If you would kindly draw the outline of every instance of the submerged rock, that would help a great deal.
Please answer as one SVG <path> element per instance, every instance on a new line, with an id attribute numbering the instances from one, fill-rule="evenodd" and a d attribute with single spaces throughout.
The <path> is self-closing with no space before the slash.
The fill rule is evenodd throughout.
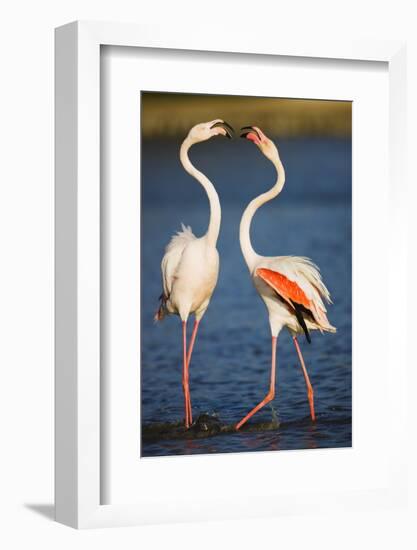
<path id="1" fill-rule="evenodd" d="M 203 413 L 198 416 L 189 429 L 186 429 L 183 422 L 179 421 L 171 423 L 155 423 L 142 426 L 142 438 L 143 442 L 154 442 L 171 439 L 197 439 L 211 437 L 223 434 L 251 432 L 257 432 L 278 430 L 280 424 L 276 417 L 271 422 L 249 423 L 245 424 L 239 431 L 236 431 L 235 424 L 224 424 L 216 414 Z"/>
<path id="2" fill-rule="evenodd" d="M 214 435 L 221 432 L 226 426 L 223 424 L 221 422 L 217 416 L 204 413 L 200 414 L 190 428 L 192 431 L 197 433 L 201 432 L 209 434 Z"/>

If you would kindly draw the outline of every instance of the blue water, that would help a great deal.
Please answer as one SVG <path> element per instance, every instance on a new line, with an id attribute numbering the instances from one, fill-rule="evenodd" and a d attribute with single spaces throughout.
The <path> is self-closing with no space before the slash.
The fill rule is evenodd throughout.
<path id="1" fill-rule="evenodd" d="M 141 456 L 321 448 L 351 446 L 351 141 L 338 139 L 276 139 L 286 172 L 286 184 L 280 196 L 259 210 L 252 225 L 252 240 L 255 250 L 264 255 L 306 255 L 319 265 L 334 302 L 328 309 L 329 320 L 338 330 L 337 334 L 312 333 L 311 346 L 300 336 L 300 342 L 315 394 L 317 422 L 311 423 L 304 381 L 292 341 L 285 330 L 280 334 L 277 350 L 277 384 L 275 401 L 255 415 L 251 421 L 268 421 L 277 416 L 282 425 L 274 431 L 224 434 L 203 439 L 142 442 Z M 218 244 L 221 263 L 219 281 L 208 310 L 202 321 L 190 369 L 190 384 L 194 419 L 201 412 L 216 414 L 226 424 L 236 423 L 265 396 L 268 389 L 270 369 L 270 332 L 265 308 L 253 287 L 239 247 L 238 232 L 240 217 L 247 203 L 274 183 L 274 168 L 252 144 L 239 139 L 231 142 L 217 138 L 193 147 L 190 154 L 192 162 L 212 180 L 218 191 L 222 206 L 222 226 Z M 179 317 L 173 316 L 156 325 L 152 319 L 161 290 L 160 261 L 170 236 L 179 229 L 181 222 L 191 225 L 195 234 L 200 237 L 207 228 L 209 211 L 206 196 L 199 184 L 183 171 L 178 158 L 179 142 L 171 141 L 144 141 L 142 155 L 142 308 L 141 407 L 143 424 L 175 422 L 183 418 L 181 327 Z"/>

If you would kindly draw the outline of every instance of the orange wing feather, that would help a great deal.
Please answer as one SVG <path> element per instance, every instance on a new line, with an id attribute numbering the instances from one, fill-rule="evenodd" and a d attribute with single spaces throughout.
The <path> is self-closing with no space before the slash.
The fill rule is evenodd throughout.
<path id="1" fill-rule="evenodd" d="M 264 268 L 258 268 L 256 271 L 256 275 L 260 277 L 284 299 L 287 303 L 293 307 L 295 303 L 303 306 L 311 312 L 320 330 L 335 332 L 336 330 L 328 321 L 325 310 L 313 300 L 310 300 L 305 293 L 297 283 L 289 279 L 284 275 L 278 272 Z"/>
<path id="2" fill-rule="evenodd" d="M 292 281 L 280 273 L 266 268 L 258 268 L 255 273 L 260 277 L 279 294 L 286 300 L 295 302 L 302 305 L 308 309 L 312 309 L 312 304 L 304 292 L 296 282 Z"/>

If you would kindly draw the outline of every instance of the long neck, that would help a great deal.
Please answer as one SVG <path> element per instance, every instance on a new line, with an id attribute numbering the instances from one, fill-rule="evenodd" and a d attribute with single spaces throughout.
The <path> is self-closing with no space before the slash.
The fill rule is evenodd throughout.
<path id="1" fill-rule="evenodd" d="M 188 151 L 193 142 L 187 137 L 181 145 L 180 154 L 180 159 L 184 169 L 202 185 L 208 196 L 210 207 L 210 219 L 208 229 L 206 233 L 206 237 L 209 244 L 215 247 L 218 239 L 220 229 L 221 217 L 221 209 L 218 195 L 213 185 L 207 177 L 193 166 L 188 156 Z"/>
<path id="2" fill-rule="evenodd" d="M 285 171 L 280 159 L 279 156 L 272 161 L 277 171 L 277 179 L 275 184 L 269 191 L 262 194 L 257 197 L 250 202 L 245 210 L 241 219 L 240 228 L 240 244 L 242 252 L 249 269 L 251 269 L 258 256 L 252 246 L 250 236 L 250 228 L 252 219 L 259 207 L 276 197 L 281 191 L 285 182 Z"/>

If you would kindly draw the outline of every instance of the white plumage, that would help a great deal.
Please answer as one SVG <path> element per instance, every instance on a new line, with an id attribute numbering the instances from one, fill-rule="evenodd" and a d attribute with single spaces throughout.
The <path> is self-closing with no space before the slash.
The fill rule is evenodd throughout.
<path id="1" fill-rule="evenodd" d="M 210 207 L 210 220 L 208 230 L 204 236 L 197 238 L 193 233 L 191 227 L 182 225 L 182 230 L 172 237 L 166 248 L 161 264 L 162 280 L 163 291 L 161 297 L 161 304 L 155 315 L 155 320 L 159 321 L 169 314 L 176 314 L 181 318 L 183 329 L 182 341 L 183 349 L 183 379 L 185 423 L 187 429 L 192 422 L 192 415 L 189 385 L 189 365 L 199 324 L 208 306 L 217 282 L 219 267 L 219 257 L 216 245 L 219 233 L 221 220 L 221 210 L 218 195 L 213 185 L 207 177 L 193 166 L 188 157 L 188 150 L 193 144 L 207 140 L 216 135 L 231 137 L 231 127 L 221 119 L 217 119 L 210 122 L 199 124 L 192 128 L 182 144 L 180 151 L 180 159 L 184 169 L 202 185 L 208 196 Z M 190 344 L 187 351 L 187 337 L 186 328 L 188 319 L 191 314 L 195 314 L 195 321 Z"/>
<path id="2" fill-rule="evenodd" d="M 205 236 L 198 238 L 193 234 L 191 228 L 182 225 L 182 230 L 173 236 L 166 248 L 166 252 L 161 263 L 163 287 L 163 295 L 162 306 L 157 315 L 159 321 L 167 314 L 176 314 L 180 316 L 181 320 L 186 322 L 190 314 L 195 314 L 196 320 L 201 320 L 208 306 L 217 282 L 219 267 L 219 256 L 216 247 L 211 245 Z"/>
<path id="3" fill-rule="evenodd" d="M 175 276 L 176 276 L 177 270 L 180 264 L 182 255 L 185 248 L 188 244 L 196 239 L 196 238 L 192 231 L 191 227 L 181 224 L 182 230 L 177 232 L 171 239 L 166 247 L 164 255 L 161 262 L 161 266 L 163 289 L 164 296 L 166 297 L 170 296 Z"/>

